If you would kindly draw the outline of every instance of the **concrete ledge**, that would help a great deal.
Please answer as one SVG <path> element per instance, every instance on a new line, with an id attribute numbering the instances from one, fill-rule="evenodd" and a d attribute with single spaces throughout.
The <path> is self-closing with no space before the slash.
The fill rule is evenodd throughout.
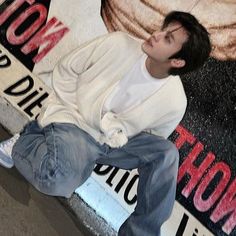
<path id="1" fill-rule="evenodd" d="M 29 119 L 18 110 L 16 108 L 12 106 L 10 102 L 9 102 L 4 98 L 0 96 L 0 122 L 5 129 L 10 133 L 12 134 L 19 133 L 20 131 L 29 120 Z"/>
<path id="2" fill-rule="evenodd" d="M 108 223 L 101 217 L 97 214 L 95 210 L 93 209 L 85 202 L 75 193 L 74 193 L 71 198 L 67 199 L 59 197 L 58 198 L 58 199 L 66 208 L 70 210 L 73 215 L 83 224 L 90 233 L 95 235 L 97 236 L 101 235 L 102 236 L 106 235 L 107 236 L 113 236 L 117 235 L 116 231 L 110 227 Z"/>

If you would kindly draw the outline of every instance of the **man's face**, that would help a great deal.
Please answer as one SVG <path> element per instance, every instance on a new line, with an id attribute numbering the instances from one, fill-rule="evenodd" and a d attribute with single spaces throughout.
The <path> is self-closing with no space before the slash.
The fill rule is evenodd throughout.
<path id="1" fill-rule="evenodd" d="M 177 52 L 182 48 L 183 43 L 187 41 L 188 37 L 188 35 L 187 31 L 183 28 L 181 24 L 177 22 L 172 22 L 165 28 L 161 31 L 160 32 L 156 31 L 142 44 L 142 50 L 151 58 L 155 61 L 159 63 L 166 62 L 170 59 L 167 59 Z"/>

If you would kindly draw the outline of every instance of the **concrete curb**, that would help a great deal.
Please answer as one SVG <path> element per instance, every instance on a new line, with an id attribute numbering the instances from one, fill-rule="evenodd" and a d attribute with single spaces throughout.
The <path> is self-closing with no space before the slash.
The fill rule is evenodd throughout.
<path id="1" fill-rule="evenodd" d="M 102 217 L 99 216 L 94 209 L 93 209 L 85 202 L 75 193 L 74 193 L 71 198 L 67 199 L 59 197 L 58 198 L 58 199 L 66 208 L 70 210 L 70 211 L 86 228 L 92 235 L 101 236 L 116 236 L 117 234 Z"/>
<path id="2" fill-rule="evenodd" d="M 29 119 L 18 110 L 9 102 L 4 98 L 0 96 L 0 122 L 2 125 L 8 132 L 12 134 L 19 133 L 20 131 L 29 120 Z"/>

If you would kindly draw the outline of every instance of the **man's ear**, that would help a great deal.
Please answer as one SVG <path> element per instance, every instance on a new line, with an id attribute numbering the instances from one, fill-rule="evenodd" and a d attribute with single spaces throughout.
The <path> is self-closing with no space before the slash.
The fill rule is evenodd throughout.
<path id="1" fill-rule="evenodd" d="M 185 64 L 185 60 L 181 59 L 171 59 L 171 67 L 175 68 L 179 68 L 184 67 L 186 63 Z"/>

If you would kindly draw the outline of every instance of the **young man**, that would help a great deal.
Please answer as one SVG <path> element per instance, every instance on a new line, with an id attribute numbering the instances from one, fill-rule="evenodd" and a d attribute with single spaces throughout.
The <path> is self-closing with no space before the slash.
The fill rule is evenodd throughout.
<path id="1" fill-rule="evenodd" d="M 166 139 L 171 134 L 183 117 L 186 107 L 186 97 L 182 84 L 178 75 L 194 70 L 203 64 L 208 57 L 211 49 L 208 34 L 204 27 L 190 14 L 182 12 L 171 12 L 164 20 L 162 31 L 153 33 L 149 39 L 143 42 L 121 32 L 112 33 L 98 38 L 80 47 L 62 59 L 56 66 L 52 73 L 53 90 L 37 121 L 30 122 L 19 135 L 1 144 L 1 151 L 0 160 L 2 164 L 9 167 L 13 165 L 13 160 L 16 167 L 25 178 L 40 191 L 48 195 L 69 197 L 90 175 L 96 163 L 114 166 L 125 169 L 138 168 L 139 176 L 139 182 L 137 192 L 137 205 L 135 210 L 120 228 L 118 235 L 127 236 L 160 235 L 160 228 L 170 215 L 174 204 L 176 187 L 176 179 L 178 168 L 178 152 L 174 145 Z"/>

